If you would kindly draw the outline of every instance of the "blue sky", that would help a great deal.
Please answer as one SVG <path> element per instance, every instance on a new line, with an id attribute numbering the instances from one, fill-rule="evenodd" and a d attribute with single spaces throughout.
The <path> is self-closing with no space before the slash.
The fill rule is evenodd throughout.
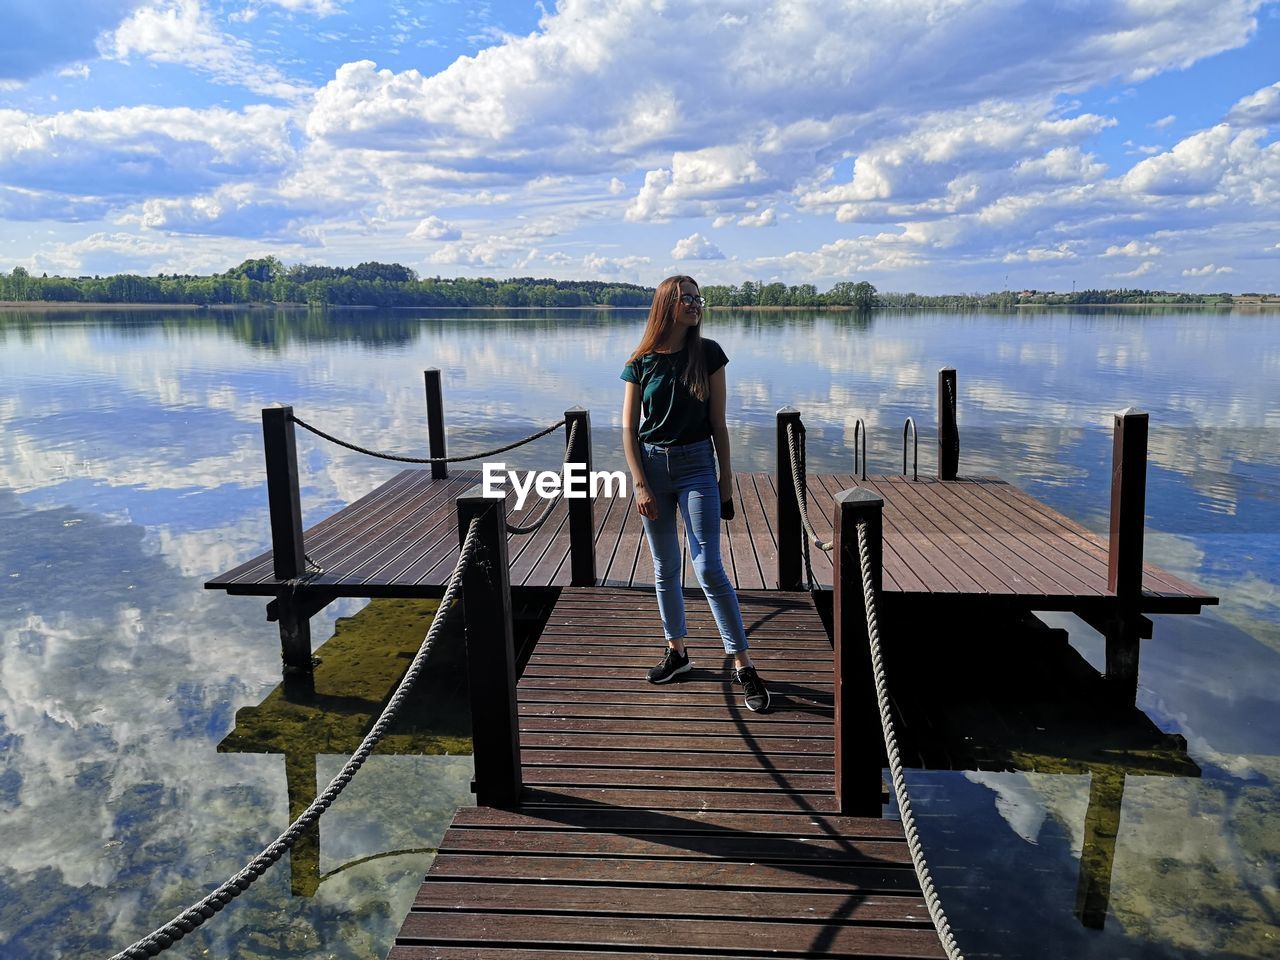
<path id="1" fill-rule="evenodd" d="M 865 278 L 883 290 L 928 292 L 1132 286 L 1195 291 L 1280 291 L 1280 4 L 1258 0 L 1062 0 L 1058 2 L 806 0 L 563 0 L 559 4 L 314 0 L 6 0 L 0 48 L 0 268 L 67 274 L 223 271 L 251 255 L 342 266 L 372 259 L 405 263 L 427 276 L 545 276 L 652 283 L 678 270 L 708 282 L 775 281 L 818 285 Z"/>

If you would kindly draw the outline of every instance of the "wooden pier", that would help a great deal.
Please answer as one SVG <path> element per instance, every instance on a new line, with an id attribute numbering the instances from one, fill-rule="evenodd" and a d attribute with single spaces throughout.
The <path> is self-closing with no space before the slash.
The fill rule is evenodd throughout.
<path id="1" fill-rule="evenodd" d="M 939 373 L 938 477 L 802 475 L 803 506 L 792 483 L 799 412 L 779 411 L 777 470 L 734 476 L 738 517 L 723 528 L 725 565 L 740 592 L 753 655 L 776 698 L 773 712 L 756 716 L 742 707 L 705 603 L 691 599 L 689 642 L 699 668 L 667 687 L 649 687 L 641 677 L 661 645 L 649 555 L 631 497 L 561 500 L 535 533 L 508 533 L 542 509 L 480 496 L 478 471 L 408 469 L 333 516 L 302 530 L 291 408 L 264 410 L 273 549 L 207 582 L 209 588 L 272 598 L 267 616 L 279 622 L 286 669 L 310 670 L 309 617 L 338 597 L 439 597 L 455 565 L 461 535 L 477 519 L 486 545 L 463 579 L 478 807 L 459 811 L 390 955 L 395 959 L 569 956 L 582 960 L 694 953 L 704 957 L 805 956 L 942 957 L 898 822 L 881 820 L 883 749 L 874 705 L 853 522 L 864 521 L 872 545 L 874 580 L 891 631 L 917 622 L 1048 610 L 1073 611 L 1106 634 L 1108 686 L 1117 702 L 1134 702 L 1140 639 L 1152 635 L 1149 614 L 1197 612 L 1216 598 L 1142 560 L 1146 415 L 1132 410 L 1116 416 L 1110 537 L 1103 539 L 998 478 L 958 476 L 954 370 Z M 561 593 L 523 674 L 517 678 L 512 636 L 512 591 L 557 587 Z M 566 462 L 591 464 L 589 415 L 577 409 L 566 412 Z M 432 456 L 445 455 L 438 382 L 427 377 Z M 810 549 L 811 573 L 804 563 L 803 513 L 834 550 Z M 817 612 L 809 584 L 834 597 L 829 629 Z"/>
<path id="2" fill-rule="evenodd" d="M 838 815 L 834 799 L 833 656 L 827 633 L 808 593 L 743 592 L 744 618 L 775 701 L 770 714 L 751 715 L 742 704 L 712 619 L 691 595 L 689 648 L 696 665 L 690 673 L 660 688 L 643 683 L 661 627 L 651 598 L 623 588 L 568 588 L 560 596 L 517 688 L 523 792 L 512 810 L 479 807 L 459 810 L 389 956 L 393 960 L 456 957 L 599 957 L 623 950 L 665 955 L 692 951 L 737 957 L 802 955 L 807 956 L 939 957 L 943 955 L 916 883 L 900 822 Z"/>

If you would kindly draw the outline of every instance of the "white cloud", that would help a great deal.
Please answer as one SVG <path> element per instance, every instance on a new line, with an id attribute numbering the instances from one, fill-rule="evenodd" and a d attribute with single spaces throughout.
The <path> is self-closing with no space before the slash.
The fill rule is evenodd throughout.
<path id="1" fill-rule="evenodd" d="M 1280 122 L 1280 81 L 1239 100 L 1231 109 L 1227 118 L 1230 122 L 1245 125 L 1274 124 Z"/>
<path id="2" fill-rule="evenodd" d="M 531 251 L 527 244 L 515 242 L 504 236 L 497 236 L 475 241 L 457 241 L 445 244 L 428 257 L 428 262 L 433 264 L 488 268 L 497 267 L 517 269 L 530 258 Z"/>
<path id="3" fill-rule="evenodd" d="M 1149 156 L 1162 152 L 1164 148 L 1159 145 L 1141 145 L 1130 139 L 1126 139 L 1123 144 L 1127 149 L 1127 153 L 1138 153 Z"/>
<path id="4" fill-rule="evenodd" d="M 13 188 L 27 191 L 30 216 L 69 219 L 102 215 L 103 210 L 145 196 L 184 194 L 207 189 L 243 177 L 256 181 L 280 175 L 295 157 L 287 130 L 289 116 L 283 109 L 254 105 L 243 110 L 139 107 L 69 112 L 52 116 L 39 116 L 14 110 L 0 110 L 0 179 Z"/>
<path id="5" fill-rule="evenodd" d="M 1041 247 L 1035 247 L 1019 252 L 1006 254 L 1003 259 L 1004 263 L 1025 262 L 1041 262 L 1074 259 L 1079 255 L 1073 250 L 1071 242 L 1065 242 L 1053 248 Z"/>
<path id="6" fill-rule="evenodd" d="M 261 95 L 294 100 L 310 93 L 309 87 L 291 81 L 276 67 L 258 62 L 251 45 L 219 30 L 197 0 L 167 0 L 139 9 L 110 34 L 99 40 L 101 54 L 112 59 L 127 60 L 132 55 L 140 55 L 154 62 L 179 64 L 205 74 L 218 83 L 241 86 Z"/>
<path id="7" fill-rule="evenodd" d="M 410 236 L 416 239 L 423 239 L 449 241 L 461 239 L 461 232 L 455 227 L 438 217 L 431 216 L 422 220 L 412 232 Z"/>
<path id="8" fill-rule="evenodd" d="M 248 182 L 221 187 L 211 193 L 192 197 L 146 200 L 140 214 L 123 217 L 122 222 L 136 222 L 149 229 L 180 233 L 236 237 L 273 238 L 283 241 L 305 242 L 313 235 L 309 222 L 327 213 L 331 215 L 340 211 L 325 207 L 323 198 L 287 198 L 276 192 L 263 191 Z"/>
<path id="9" fill-rule="evenodd" d="M 1149 257 L 1158 255 L 1162 252 L 1160 247 L 1153 243 L 1144 243 L 1136 240 L 1132 240 L 1122 246 L 1115 245 L 1107 246 L 1103 256 Z"/>
<path id="10" fill-rule="evenodd" d="M 210 273 L 224 270 L 251 255 L 255 256 L 273 252 L 282 257 L 299 257 L 301 247 L 278 248 L 273 251 L 260 250 L 247 254 L 244 238 L 238 237 L 209 239 L 201 238 L 195 243 L 179 237 L 114 230 L 96 232 L 73 242 L 46 246 L 35 251 L 23 264 L 31 271 L 67 275 L 133 272 L 145 274 L 166 273 Z"/>
<path id="11" fill-rule="evenodd" d="M 262 0 L 262 2 L 278 6 L 291 12 L 311 14 L 316 16 L 325 17 L 341 11 L 347 0 Z"/>
<path id="12" fill-rule="evenodd" d="M 695 233 L 678 241 L 671 252 L 671 256 L 677 260 L 713 260 L 724 259 L 724 255 L 714 243 L 699 233 Z"/>
<path id="13" fill-rule="evenodd" d="M 851 181 L 810 190 L 800 197 L 801 206 L 816 210 L 835 208 L 839 222 L 930 217 L 976 209 L 985 198 L 988 202 L 1007 190 L 1015 179 L 1027 184 L 1077 180 L 1100 175 L 1104 168 L 1076 145 L 1115 123 L 1112 119 L 1088 113 L 1065 119 L 1045 115 L 1053 108 L 1048 101 L 1016 102 L 987 101 L 954 111 L 936 111 L 919 116 L 910 133 L 881 140 L 858 154 Z"/>
<path id="14" fill-rule="evenodd" d="M 608 190 L 611 195 L 619 195 L 625 191 L 625 185 L 623 181 L 616 177 L 610 179 Z"/>
<path id="15" fill-rule="evenodd" d="M 1113 276 L 1124 278 L 1135 278 L 1147 275 L 1153 271 L 1156 265 L 1154 261 L 1150 260 L 1145 260 L 1132 270 L 1115 274 Z"/>
<path id="16" fill-rule="evenodd" d="M 739 226 L 750 227 L 768 227 L 776 225 L 777 221 L 776 211 L 773 207 L 769 207 L 757 214 L 746 215 L 737 221 Z"/>
<path id="17" fill-rule="evenodd" d="M 82 63 L 76 65 L 63 68 L 58 71 L 58 76 L 70 78 L 88 79 L 90 75 L 90 69 L 88 65 Z"/>
<path id="18" fill-rule="evenodd" d="M 1183 269 L 1182 275 L 1188 277 L 1202 277 L 1221 274 L 1229 274 L 1234 272 L 1233 268 L 1226 266 L 1218 266 L 1211 263 L 1202 267 Z"/>
<path id="19" fill-rule="evenodd" d="M 847 278 L 880 271 L 891 271 L 921 267 L 927 263 L 916 238 L 909 237 L 907 232 L 900 233 L 883 232 L 874 236 L 840 239 L 810 251 L 793 251 L 782 256 L 757 258 L 754 264 L 761 268 L 799 274 L 807 278 Z"/>
<path id="20" fill-rule="evenodd" d="M 587 254 L 582 261 L 582 265 L 589 275 L 597 277 L 613 277 L 623 275 L 635 276 L 640 269 L 648 267 L 652 262 L 650 258 L 645 256 L 630 256 L 615 258 L 601 256 L 594 254 Z"/>
<path id="21" fill-rule="evenodd" d="M 1150 127 L 1157 129 L 1163 129 L 1173 124 L 1177 120 L 1176 115 L 1169 114 L 1149 124 Z"/>
<path id="22" fill-rule="evenodd" d="M 1014 169 L 1014 175 L 1024 180 L 1042 180 L 1054 182 L 1066 182 L 1071 181 L 1084 182 L 1096 180 L 1106 172 L 1106 165 L 1096 161 L 1094 154 L 1086 154 L 1076 146 L 1052 148 L 1041 158 L 1022 160 Z"/>
<path id="23" fill-rule="evenodd" d="M 756 193 L 790 188 L 831 158 L 864 153 L 879 140 L 923 126 L 913 120 L 931 110 L 938 119 L 985 104 L 999 117 L 1012 90 L 1037 108 L 1006 132 L 1010 140 L 985 144 L 965 137 L 972 128 L 998 137 L 1002 133 L 968 114 L 939 137 L 922 130 L 921 142 L 935 144 L 927 164 L 968 163 L 967 155 L 1001 148 L 1008 164 L 1029 157 L 1013 145 L 1028 127 L 1040 130 L 1042 152 L 1086 138 L 1104 118 L 1048 116 L 1060 95 L 1123 76 L 1133 80 L 1244 43 L 1253 27 L 1248 11 L 1237 5 L 1181 4 L 1166 16 L 1144 19 L 1118 7 L 1099 7 L 1083 20 L 1065 5 L 1037 11 L 1037 32 L 1056 37 L 1053 45 L 1027 43 L 1025 10 L 997 5 L 954 7 L 940 17 L 932 3 L 916 0 L 878 9 L 828 7 L 823 13 L 782 3 L 752 5 L 746 30 L 718 4 L 692 2 L 666 8 L 659 18 L 645 0 L 623 0 L 603 6 L 580 0 L 563 0 L 530 36 L 511 37 L 432 76 L 379 69 L 369 61 L 345 64 L 318 94 L 307 131 L 330 143 L 429 152 L 435 162 L 498 173 L 594 171 L 656 155 L 662 162 L 646 164 L 650 176 L 629 213 L 635 220 L 727 213 L 716 201 L 733 201 L 733 185 L 749 184 Z M 690 72 L 678 38 L 701 37 L 698 71 Z M 710 150 L 732 157 L 713 157 L 714 171 L 680 170 L 684 158 L 705 157 Z"/>
<path id="24" fill-rule="evenodd" d="M 672 167 L 648 171 L 640 191 L 626 212 L 626 218 L 633 221 L 664 220 L 679 216 L 705 215 L 715 210 L 717 203 L 725 201 L 742 202 L 778 185 L 744 146 L 724 146 L 689 152 L 678 152 L 672 158 Z"/>
<path id="25" fill-rule="evenodd" d="M 1122 179 L 1122 185 L 1131 192 L 1158 195 L 1180 195 L 1204 193 L 1213 188 L 1221 178 L 1227 165 L 1235 136 L 1229 124 L 1220 125 L 1182 140 L 1172 150 L 1136 164 Z"/>

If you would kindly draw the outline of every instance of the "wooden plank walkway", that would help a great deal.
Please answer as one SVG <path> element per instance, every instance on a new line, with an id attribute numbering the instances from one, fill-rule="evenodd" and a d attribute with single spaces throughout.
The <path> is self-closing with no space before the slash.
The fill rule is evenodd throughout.
<path id="1" fill-rule="evenodd" d="M 507 960 L 597 960 L 646 957 L 943 957 L 914 875 L 900 822 L 833 814 L 833 650 L 808 593 L 742 592 L 741 601 L 756 660 L 774 695 L 772 712 L 752 715 L 743 705 L 704 599 L 690 593 L 688 643 L 696 668 L 667 686 L 650 686 L 643 676 L 663 646 L 654 597 L 619 588 L 564 589 L 517 687 L 525 791 L 518 809 L 460 808 L 398 937 L 388 960 Z"/>
<path id="2" fill-rule="evenodd" d="M 1107 541 L 1002 480 L 982 477 L 945 481 L 879 475 L 865 480 L 847 475 L 811 475 L 808 479 L 809 513 L 818 535 L 830 540 L 834 496 L 841 490 L 863 485 L 884 498 L 884 591 L 891 601 L 895 594 L 982 603 L 1016 603 L 1032 609 L 1078 609 L 1107 603 Z M 446 480 L 433 481 L 428 470 L 405 470 L 366 496 L 304 532 L 307 554 L 324 569 L 304 586 L 336 596 L 438 596 L 456 560 L 459 545 L 453 500 L 481 480 L 479 471 L 461 471 Z M 737 519 L 723 526 L 723 550 L 729 575 L 739 590 L 771 589 L 777 583 L 776 489 L 769 473 L 744 473 L 735 475 Z M 652 563 L 631 498 L 599 499 L 595 504 L 597 584 L 652 587 Z M 564 586 L 570 582 L 567 506 L 562 500 L 536 534 L 509 537 L 512 586 Z M 1150 564 L 1145 565 L 1140 613 L 1194 613 L 1218 599 Z M 209 581 L 205 586 L 238 594 L 273 596 L 282 592 L 267 552 Z M 811 551 L 815 576 L 821 586 L 831 588 L 831 557 L 816 549 Z M 511 511 L 512 522 L 527 522 L 540 512 L 543 502 L 532 496 L 522 512 Z M 686 563 L 686 584 L 696 582 Z"/>

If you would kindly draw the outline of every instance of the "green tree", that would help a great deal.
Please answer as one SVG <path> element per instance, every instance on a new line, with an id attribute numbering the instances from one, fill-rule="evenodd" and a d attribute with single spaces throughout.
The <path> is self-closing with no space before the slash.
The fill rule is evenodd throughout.
<path id="1" fill-rule="evenodd" d="M 851 306 L 860 311 L 873 309 L 877 304 L 876 289 L 870 282 L 862 281 L 855 284 L 853 288 Z"/>
<path id="2" fill-rule="evenodd" d="M 285 270 L 281 262 L 274 255 L 262 258 L 248 259 L 227 272 L 226 277 L 245 278 L 263 283 L 269 283 L 284 274 Z"/>

